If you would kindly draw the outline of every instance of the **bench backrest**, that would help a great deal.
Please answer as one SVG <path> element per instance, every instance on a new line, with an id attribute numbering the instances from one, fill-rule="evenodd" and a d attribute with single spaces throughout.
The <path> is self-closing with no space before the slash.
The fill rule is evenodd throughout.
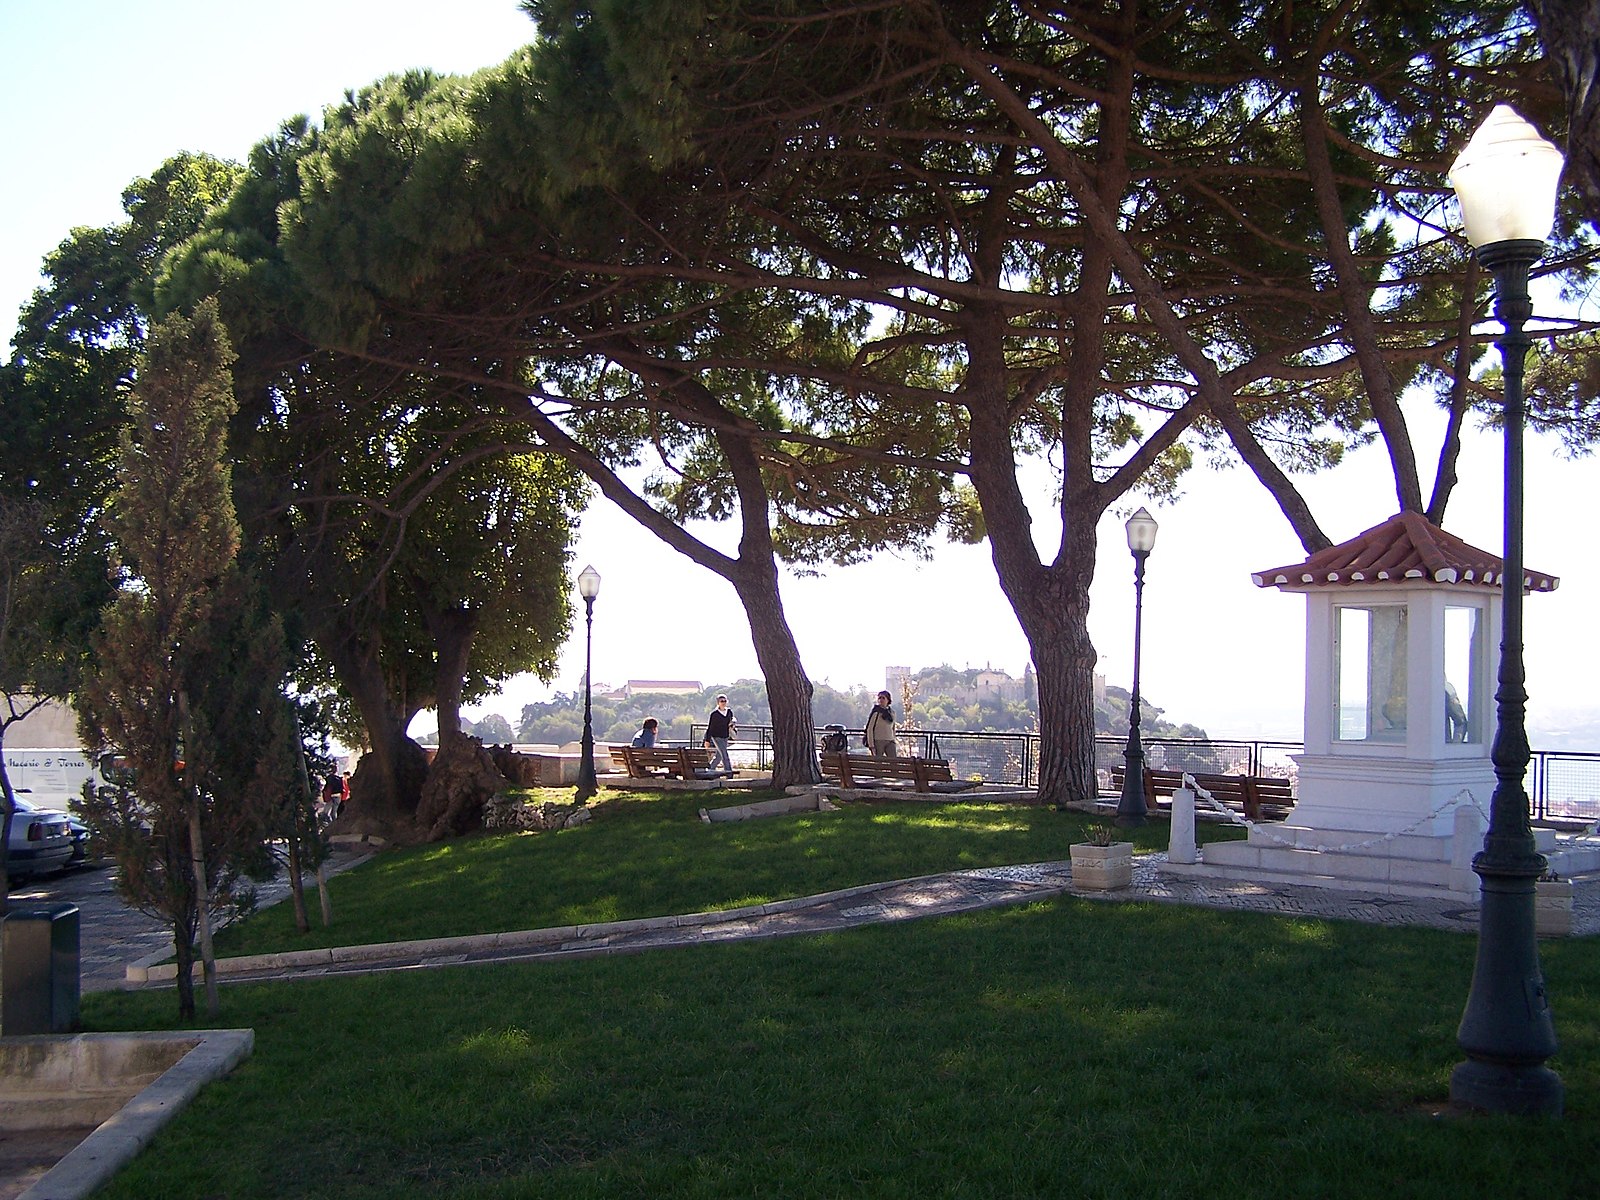
<path id="1" fill-rule="evenodd" d="M 855 787 L 857 776 L 882 779 L 902 779 L 915 781 L 918 790 L 925 790 L 930 782 L 952 782 L 948 760 L 904 757 L 890 758 L 834 752 L 823 752 L 818 756 L 824 778 L 838 779 L 844 787 Z"/>
<path id="2" fill-rule="evenodd" d="M 1158 807 L 1158 797 L 1169 797 L 1180 787 L 1186 774 L 1215 800 L 1243 810 L 1251 819 L 1259 819 L 1264 815 L 1280 817 L 1296 803 L 1291 781 L 1281 777 L 1252 776 L 1187 772 L 1162 768 L 1145 768 L 1144 789 L 1147 807 Z M 1126 775 L 1126 767 L 1116 767 L 1111 770 L 1112 787 L 1119 792 Z"/>

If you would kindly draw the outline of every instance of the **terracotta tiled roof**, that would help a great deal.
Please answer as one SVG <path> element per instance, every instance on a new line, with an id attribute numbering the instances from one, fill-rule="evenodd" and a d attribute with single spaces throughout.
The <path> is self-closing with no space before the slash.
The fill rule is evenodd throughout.
<path id="1" fill-rule="evenodd" d="M 1318 552 L 1302 563 L 1253 573 L 1252 578 L 1258 587 L 1301 587 L 1309 585 L 1352 585 L 1390 583 L 1407 579 L 1428 579 L 1438 582 L 1500 587 L 1503 559 L 1472 546 L 1436 526 L 1418 513 L 1403 512 L 1339 545 Z M 1524 588 L 1529 591 L 1553 591 L 1560 582 L 1556 577 L 1524 568 Z"/>

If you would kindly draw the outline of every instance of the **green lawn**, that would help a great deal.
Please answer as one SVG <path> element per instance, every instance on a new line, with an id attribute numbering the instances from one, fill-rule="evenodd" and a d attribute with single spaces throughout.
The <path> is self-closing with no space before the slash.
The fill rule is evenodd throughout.
<path id="1" fill-rule="evenodd" d="M 1062 900 L 830 935 L 541 964 L 426 970 L 349 979 L 224 987 L 221 1025 L 256 1029 L 255 1056 L 201 1097 L 102 1194 L 107 1197 L 430 1197 L 1230 1197 L 1585 1197 L 1600 1193 L 1600 945 L 1591 940 L 1544 943 L 1543 956 L 1563 1051 L 1553 1063 L 1568 1084 L 1568 1116 L 1560 1121 L 1433 1117 L 1459 1053 L 1453 1042 L 1473 965 L 1471 936 L 1142 904 Z M 916 875 L 951 857 L 947 825 L 972 846 L 973 864 L 1064 857 L 1042 847 L 1078 819 L 1050 812 L 907 806 L 676 831 L 665 806 L 640 807 L 560 837 L 479 839 L 407 855 L 401 884 L 382 861 L 341 881 L 340 918 L 355 923 L 372 888 L 417 917 L 478 889 L 479 864 L 492 864 L 504 889 L 552 896 L 508 901 L 522 915 L 498 928 L 597 903 L 627 915 L 657 892 L 679 906 L 836 886 L 881 861 Z M 94 1029 L 172 1028 L 175 1000 L 165 992 L 85 996 L 85 1022 Z M 728 856 L 749 858 L 748 888 L 726 878 Z M 570 856 L 598 868 L 588 884 L 557 864 Z"/>
<path id="2" fill-rule="evenodd" d="M 1090 818 L 1034 805 L 914 802 L 846 805 L 841 811 L 708 824 L 696 817 L 701 806 L 749 802 L 749 793 L 609 793 L 592 823 L 562 833 L 489 835 L 382 854 L 355 873 L 330 879 L 335 925 L 322 929 L 315 899 L 307 894 L 314 928 L 305 936 L 294 930 L 290 905 L 278 905 L 216 936 L 220 956 L 571 925 L 729 908 L 956 869 L 1066 859 L 1070 842 L 1083 840 Z M 1166 824 L 1153 823 L 1133 833 L 1140 850 L 1166 847 Z M 1238 830 L 1218 828 L 1205 836 L 1239 836 Z M 571 790 L 549 795 L 569 804 Z"/>

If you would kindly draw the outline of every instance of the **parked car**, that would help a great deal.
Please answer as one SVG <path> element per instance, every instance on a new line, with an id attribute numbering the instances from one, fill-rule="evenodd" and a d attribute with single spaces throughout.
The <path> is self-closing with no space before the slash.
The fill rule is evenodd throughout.
<path id="1" fill-rule="evenodd" d="M 17 810 L 35 813 L 46 813 L 63 816 L 67 822 L 72 843 L 72 853 L 70 862 L 75 865 L 83 862 L 87 858 L 90 830 L 78 817 L 63 809 L 42 804 L 27 793 L 27 789 L 18 789 L 14 795 Z"/>
<path id="2" fill-rule="evenodd" d="M 7 875 L 12 878 L 23 878 L 57 871 L 68 865 L 73 855 L 73 842 L 66 813 L 25 810 L 19 806 L 12 815 L 5 859 Z"/>

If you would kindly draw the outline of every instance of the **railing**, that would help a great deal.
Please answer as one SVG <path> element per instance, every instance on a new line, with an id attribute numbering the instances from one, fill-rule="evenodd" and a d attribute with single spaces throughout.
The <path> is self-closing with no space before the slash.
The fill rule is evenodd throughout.
<path id="1" fill-rule="evenodd" d="M 1213 740 L 1156 737 L 1141 738 L 1146 765 L 1152 768 L 1214 774 L 1241 774 L 1255 776 L 1278 776 L 1295 779 L 1296 767 L 1291 756 L 1302 752 L 1303 746 L 1300 742 L 1260 740 Z M 1097 770 L 1124 766 L 1125 738 L 1105 735 L 1095 738 Z"/>
<path id="2" fill-rule="evenodd" d="M 1552 819 L 1595 821 L 1600 818 L 1600 752 L 1552 751 L 1534 751 L 1527 785 L 1532 803 L 1532 815 L 1535 820 Z"/>
<path id="3" fill-rule="evenodd" d="M 949 759 L 953 776 L 1026 787 L 1037 785 L 1038 734 L 899 729 L 896 737 L 902 749 L 914 756 Z M 1141 739 L 1148 766 L 1197 773 L 1271 775 L 1294 779 L 1298 769 L 1293 757 L 1304 750 L 1301 742 L 1274 740 L 1209 740 L 1152 736 Z M 1568 751 L 1533 751 L 1526 783 L 1533 820 L 1600 820 L 1600 752 Z M 730 742 L 730 755 L 739 764 L 767 770 L 772 762 L 772 732 L 769 726 L 738 726 L 738 737 Z M 1099 772 L 1122 766 L 1126 737 L 1104 735 L 1095 737 L 1095 763 Z M 863 752 L 859 730 L 845 729 L 853 752 Z M 705 726 L 692 725 L 690 745 L 702 744 Z"/>
<path id="4" fill-rule="evenodd" d="M 748 726 L 741 724 L 737 726 L 737 736 L 729 741 L 729 756 L 735 767 L 752 767 L 757 770 L 769 770 L 772 764 L 773 752 L 772 730 L 770 726 Z M 706 726 L 702 723 L 691 723 L 690 739 L 683 744 L 693 747 L 701 747 L 705 739 Z M 677 743 L 664 740 L 657 744 L 672 745 Z"/>

